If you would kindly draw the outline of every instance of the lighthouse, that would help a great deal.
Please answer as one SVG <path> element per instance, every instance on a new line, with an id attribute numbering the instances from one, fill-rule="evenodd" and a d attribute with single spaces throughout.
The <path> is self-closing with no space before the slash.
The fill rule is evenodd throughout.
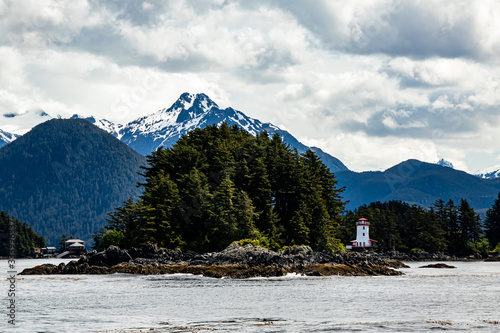
<path id="1" fill-rule="evenodd" d="M 347 245 L 345 249 L 364 248 L 368 248 L 375 247 L 377 241 L 373 240 L 369 238 L 369 230 L 370 224 L 367 219 L 362 217 L 356 223 L 356 239 L 351 241 L 351 245 Z"/>

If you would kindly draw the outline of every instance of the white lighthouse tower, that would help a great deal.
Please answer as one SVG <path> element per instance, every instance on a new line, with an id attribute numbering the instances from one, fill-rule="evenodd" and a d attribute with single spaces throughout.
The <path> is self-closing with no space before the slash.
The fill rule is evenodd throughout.
<path id="1" fill-rule="evenodd" d="M 367 219 L 361 217 L 356 223 L 356 240 L 351 240 L 351 245 L 347 245 L 345 249 L 362 248 L 368 248 L 376 246 L 376 241 L 369 238 L 369 230 L 370 224 Z"/>

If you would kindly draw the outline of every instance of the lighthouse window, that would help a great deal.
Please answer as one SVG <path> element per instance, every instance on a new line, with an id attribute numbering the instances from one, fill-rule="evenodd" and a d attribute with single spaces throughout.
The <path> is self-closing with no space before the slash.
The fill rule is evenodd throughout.
<path id="1" fill-rule="evenodd" d="M 363 230 L 365 230 L 365 227 L 363 225 Z"/>
<path id="2" fill-rule="evenodd" d="M 365 233 L 363 233 L 363 236 L 365 236 Z"/>

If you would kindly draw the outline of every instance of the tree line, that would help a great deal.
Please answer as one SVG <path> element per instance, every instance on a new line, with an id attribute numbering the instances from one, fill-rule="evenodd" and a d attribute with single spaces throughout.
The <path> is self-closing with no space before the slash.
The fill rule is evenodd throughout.
<path id="1" fill-rule="evenodd" d="M 378 241 L 379 249 L 387 251 L 418 252 L 427 252 L 431 253 L 444 252 L 456 255 L 486 254 L 500 242 L 500 194 L 492 207 L 487 212 L 484 224 L 478 215 L 465 199 L 461 199 L 460 204 L 456 205 L 451 199 L 447 202 L 438 199 L 429 209 L 399 201 L 376 202 L 358 207 L 355 211 L 348 212 L 344 221 L 343 240 L 348 243 L 355 234 L 355 221 L 363 216 L 371 222 L 370 237 Z"/>
<path id="2" fill-rule="evenodd" d="M 336 178 L 311 150 L 301 154 L 282 141 L 277 133 L 270 137 L 265 131 L 255 137 L 237 126 L 230 127 L 225 123 L 192 131 L 181 137 L 172 148 L 156 150 L 148 158 L 148 166 L 143 168 L 144 183 L 137 184 L 145 189 L 138 200 L 130 198 L 108 215 L 108 225 L 93 234 L 95 247 L 104 248 L 113 244 L 123 247 L 137 246 L 141 243 L 154 243 L 161 247 L 186 249 L 200 252 L 221 250 L 235 241 L 254 244 L 274 249 L 295 245 L 309 245 L 315 249 L 345 250 L 343 244 L 348 244 L 355 236 L 355 221 L 362 216 L 371 222 L 371 237 L 378 241 L 379 249 L 407 252 L 445 252 L 456 255 L 485 254 L 500 242 L 500 195 L 486 215 L 485 223 L 464 198 L 457 205 L 452 201 L 437 200 L 430 209 L 400 201 L 376 202 L 358 207 L 355 211 L 345 212 L 341 194 L 344 189 L 338 188 Z"/>
<path id="3" fill-rule="evenodd" d="M 155 243 L 162 247 L 187 249 L 201 252 L 222 250 L 234 241 L 256 244 L 273 249 L 294 245 L 309 245 L 315 249 L 342 250 L 343 246 L 339 238 L 340 225 L 345 204 L 340 196 L 343 189 L 338 189 L 335 177 L 313 152 L 309 150 L 302 155 L 284 143 L 277 133 L 270 137 L 265 131 L 255 137 L 241 128 L 224 124 L 209 126 L 203 129 L 196 129 L 181 137 L 172 148 L 159 149 L 148 156 L 148 166 L 143 168 L 144 183 L 138 184 L 145 189 L 137 202 L 131 198 L 109 215 L 107 229 L 94 233 L 95 242 L 101 243 L 101 247 L 114 243 L 127 248 L 144 242 Z"/>
<path id="4" fill-rule="evenodd" d="M 24 257 L 34 255 L 34 248 L 41 248 L 46 246 L 45 238 L 39 235 L 26 223 L 20 222 L 17 218 L 11 217 L 4 211 L 0 211 L 0 235 L 2 236 L 2 240 L 0 243 L 0 256 L 4 257 L 11 256 L 9 239 L 12 233 L 14 234 L 14 241 L 15 247 L 14 249 L 15 257 Z"/>

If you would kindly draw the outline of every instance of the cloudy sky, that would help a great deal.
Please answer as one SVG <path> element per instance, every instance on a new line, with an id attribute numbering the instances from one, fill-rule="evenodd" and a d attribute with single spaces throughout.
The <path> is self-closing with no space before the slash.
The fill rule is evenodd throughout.
<path id="1" fill-rule="evenodd" d="M 295 0 L 254 1 L 194 0 L 190 1 L 140 0 L 0 0 L 0 129 L 8 130 L 8 119 L 1 115 L 37 110 L 66 117 L 76 113 L 106 118 L 117 123 L 124 123 L 172 105 L 182 92 L 206 93 L 221 107 L 232 107 L 264 122 L 271 122 L 289 131 L 305 144 L 317 146 L 339 158 L 352 170 L 382 170 L 409 158 L 432 162 L 444 158 L 454 163 L 457 168 L 471 172 L 500 163 L 500 2 L 484 0 L 471 1 Z"/>

